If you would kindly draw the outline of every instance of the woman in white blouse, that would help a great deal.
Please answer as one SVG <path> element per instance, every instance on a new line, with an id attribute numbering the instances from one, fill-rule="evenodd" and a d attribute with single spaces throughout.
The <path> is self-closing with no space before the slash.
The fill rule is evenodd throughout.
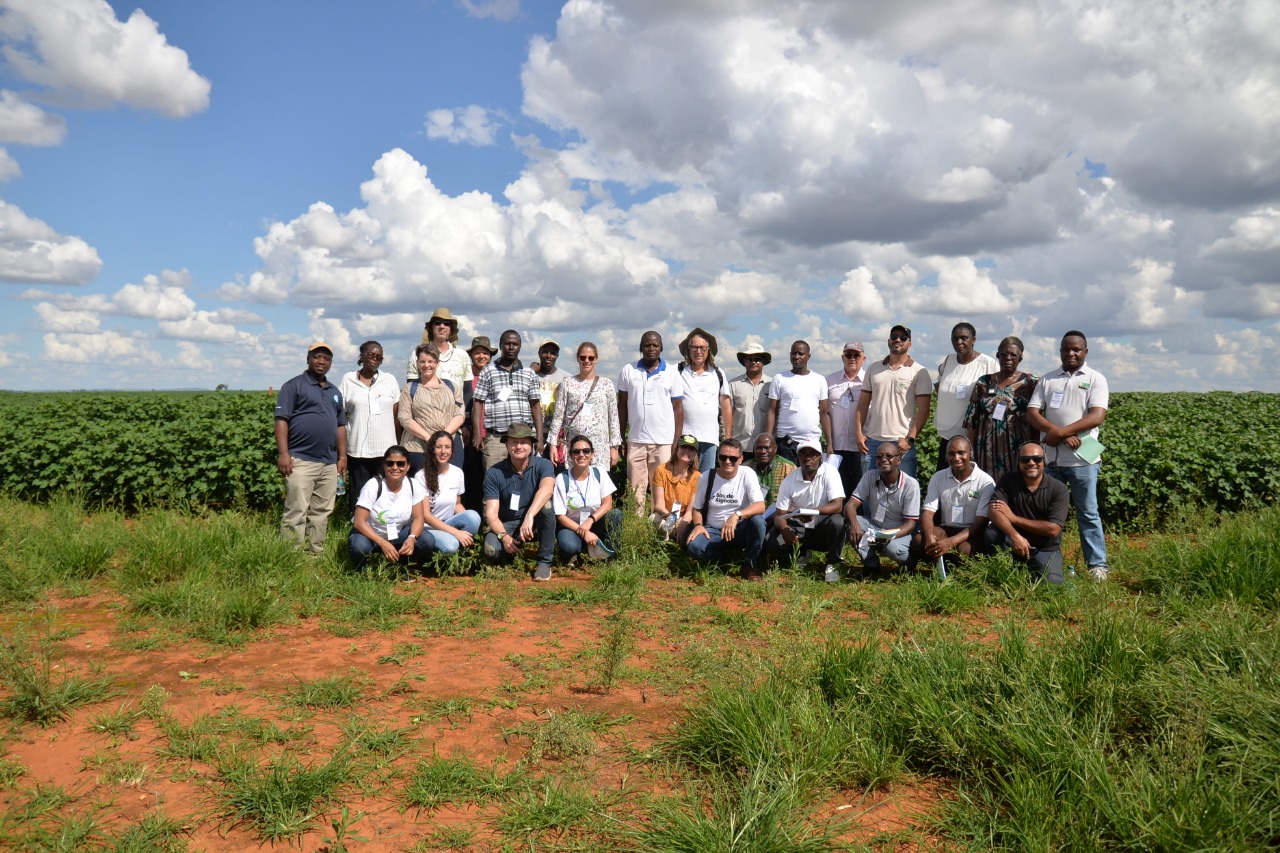
<path id="1" fill-rule="evenodd" d="M 383 370 L 384 352 L 380 342 L 369 340 L 360 345 L 358 361 L 359 370 L 345 373 L 339 386 L 347 417 L 348 453 L 347 489 L 351 517 L 354 517 L 358 498 L 366 482 L 383 470 L 383 455 L 387 448 L 398 442 L 396 417 L 400 395 L 399 386 L 394 376 Z"/>
<path id="2" fill-rule="evenodd" d="M 438 552 L 452 554 L 472 545 L 481 523 L 481 516 L 476 511 L 464 509 L 461 496 L 465 491 L 463 471 L 450 462 L 453 451 L 453 440 L 447 431 L 439 430 L 432 435 L 429 442 L 429 457 L 423 469 L 415 477 L 426 493 L 425 516 L 428 532 L 433 538 Z"/>
<path id="3" fill-rule="evenodd" d="M 374 552 L 379 551 L 389 562 L 420 566 L 435 548 L 434 540 L 424 532 L 425 525 L 424 502 L 427 494 L 408 477 L 408 452 L 401 445 L 393 445 L 384 452 L 382 473 L 368 480 L 360 491 L 348 545 L 350 558 L 356 568 L 363 569 Z"/>
<path id="4" fill-rule="evenodd" d="M 616 551 L 622 523 L 622 511 L 613 508 L 613 495 L 616 489 L 606 470 L 593 465 L 594 449 L 591 439 L 584 435 L 577 435 L 569 444 L 569 468 L 555 476 L 552 499 L 553 509 L 558 521 L 557 540 L 562 560 L 567 561 L 578 555 L 586 547 L 593 555 L 610 556 Z"/>

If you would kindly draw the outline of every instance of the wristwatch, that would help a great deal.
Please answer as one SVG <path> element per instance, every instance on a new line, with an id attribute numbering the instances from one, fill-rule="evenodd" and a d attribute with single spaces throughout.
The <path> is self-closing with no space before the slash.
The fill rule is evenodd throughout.
<path id="1" fill-rule="evenodd" d="M 914 446 L 916 442 L 916 438 L 912 436 L 906 436 L 906 440 L 910 446 Z"/>

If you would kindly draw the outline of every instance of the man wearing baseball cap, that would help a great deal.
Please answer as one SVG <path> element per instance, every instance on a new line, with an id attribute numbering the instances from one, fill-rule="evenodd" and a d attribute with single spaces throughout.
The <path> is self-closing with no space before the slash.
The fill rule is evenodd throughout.
<path id="1" fill-rule="evenodd" d="M 327 380 L 327 373 L 332 364 L 333 350 L 326 342 L 315 342 L 307 349 L 307 371 L 283 383 L 275 407 L 274 434 L 278 452 L 277 467 L 286 480 L 287 486 L 280 534 L 311 554 L 323 554 L 328 520 L 334 507 L 338 477 L 347 474 L 347 440 L 345 407 L 339 389 Z"/>
<path id="2" fill-rule="evenodd" d="M 841 579 L 839 565 L 846 536 L 846 520 L 843 514 L 845 495 L 838 470 L 824 460 L 821 447 L 815 440 L 805 440 L 797 446 L 798 467 L 782 482 L 778 493 L 775 512 L 770 519 L 765 548 L 782 562 L 790 563 L 798 554 L 803 565 L 810 549 L 821 550 L 825 553 L 824 581 L 834 583 Z"/>
<path id="3" fill-rule="evenodd" d="M 859 448 L 855 423 L 865 375 L 865 350 L 861 342 L 851 341 L 844 344 L 842 351 L 842 368 L 826 376 L 828 387 L 828 407 L 832 423 L 832 453 L 840 456 L 839 471 L 845 496 L 850 495 L 862 476 L 864 464 L 863 455 Z"/>
<path id="4" fill-rule="evenodd" d="M 738 440 L 748 454 L 753 453 L 757 436 L 764 428 L 768 412 L 771 377 L 763 371 L 771 362 L 772 356 L 760 343 L 748 343 L 737 355 L 737 359 L 746 372 L 731 379 L 728 384 L 730 404 L 730 416 L 724 427 L 725 435 Z"/>
<path id="5" fill-rule="evenodd" d="M 932 380 L 928 370 L 909 355 L 913 334 L 908 327 L 900 324 L 892 326 L 888 340 L 889 356 L 867 367 L 855 422 L 859 450 L 865 454 L 864 468 L 868 472 L 876 471 L 875 454 L 881 444 L 892 443 L 897 446 L 901 473 L 914 478 L 917 470 L 915 443 L 929 416 L 933 391 Z"/>

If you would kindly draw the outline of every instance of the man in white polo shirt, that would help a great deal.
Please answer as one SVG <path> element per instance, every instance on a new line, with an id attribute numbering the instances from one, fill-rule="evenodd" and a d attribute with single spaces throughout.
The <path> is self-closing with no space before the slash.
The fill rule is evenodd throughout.
<path id="1" fill-rule="evenodd" d="M 803 441 L 818 441 L 825 435 L 828 447 L 832 447 L 832 430 L 828 407 L 828 389 L 825 377 L 808 370 L 811 352 L 808 342 L 800 340 L 793 342 L 790 351 L 791 370 L 780 373 L 773 379 L 768 392 L 770 404 L 764 432 L 772 433 L 777 438 L 778 452 L 785 459 L 794 462 L 799 443 Z"/>
<path id="2" fill-rule="evenodd" d="M 680 377 L 674 366 L 661 359 L 663 344 L 661 336 L 651 329 L 643 334 L 640 343 L 641 360 L 623 366 L 617 383 L 619 419 L 627 463 L 627 477 L 634 497 L 636 514 L 643 517 L 647 514 L 645 499 L 658 467 L 671 459 L 675 442 L 682 433 L 684 420 Z"/>
<path id="3" fill-rule="evenodd" d="M 1081 331 L 1071 330 L 1063 336 L 1060 346 L 1061 367 L 1045 374 L 1037 384 L 1028 405 L 1027 420 L 1032 427 L 1040 430 L 1048 461 L 1047 474 L 1069 487 L 1079 529 L 1083 555 L 1094 580 L 1106 580 L 1109 572 L 1104 534 L 1096 494 L 1101 451 L 1097 441 L 1100 426 L 1104 421 L 1109 403 L 1108 382 L 1102 374 L 1086 365 L 1087 339 Z"/>
<path id="4" fill-rule="evenodd" d="M 921 548 L 925 556 L 934 560 L 940 557 L 949 559 L 954 555 L 968 557 L 982 552 L 990 502 L 995 488 L 994 480 L 973 463 L 971 446 L 966 436 L 951 438 L 947 445 L 946 456 L 949 467 L 939 470 L 930 480 L 921 517 Z"/>

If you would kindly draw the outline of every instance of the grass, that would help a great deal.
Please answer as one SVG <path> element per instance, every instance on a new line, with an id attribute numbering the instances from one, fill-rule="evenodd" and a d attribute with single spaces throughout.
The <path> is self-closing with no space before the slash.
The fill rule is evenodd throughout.
<path id="1" fill-rule="evenodd" d="M 618 560 L 589 566 L 590 579 L 534 586 L 501 569 L 400 587 L 389 574 L 349 575 L 335 556 L 307 562 L 278 544 L 273 519 L 239 513 L 203 516 L 156 510 L 128 520 L 112 513 L 86 517 L 74 500 L 47 509 L 0 502 L 0 644 L 0 709 L 12 719 L 13 745 L 0 750 L 0 849 L 185 850 L 189 831 L 210 818 L 153 814 L 122 824 L 110 797 L 139 782 L 195 785 L 216 799 L 218 817 L 276 844 L 357 848 L 382 830 L 388 799 L 412 813 L 464 808 L 465 828 L 416 818 L 414 835 L 373 839 L 404 849 L 852 850 L 856 849 L 1249 850 L 1275 847 L 1280 810 L 1280 509 L 1197 521 L 1181 533 L 1113 549 L 1113 581 L 1046 587 L 1002 556 L 957 565 L 946 585 L 907 573 L 883 582 L 827 585 L 784 571 L 755 586 L 688 568 L 636 522 Z M 81 668 L 74 655 L 88 636 L 109 661 L 124 654 L 119 639 L 101 646 L 84 619 L 51 624 L 50 611 L 75 615 L 74 594 L 116 594 L 109 630 L 163 653 L 184 646 L 198 657 L 147 676 Z M 342 648 L 342 670 L 325 677 L 260 687 L 273 670 L 225 671 L 219 660 L 269 658 L 275 631 L 295 631 Z M 844 824 L 828 820 L 833 804 L 917 790 L 947 792 L 925 799 L 924 816 L 889 835 L 851 843 Z M 24 744 L 88 731 L 83 790 L 36 785 Z M 489 674 L 471 683 L 438 682 L 429 675 L 438 646 L 447 643 Z M 36 546 L 21 526 L 35 530 L 74 529 L 79 542 Z M 489 661 L 485 638 L 505 633 L 519 651 Z M 75 708 L 124 691 L 121 702 L 67 718 Z"/>

